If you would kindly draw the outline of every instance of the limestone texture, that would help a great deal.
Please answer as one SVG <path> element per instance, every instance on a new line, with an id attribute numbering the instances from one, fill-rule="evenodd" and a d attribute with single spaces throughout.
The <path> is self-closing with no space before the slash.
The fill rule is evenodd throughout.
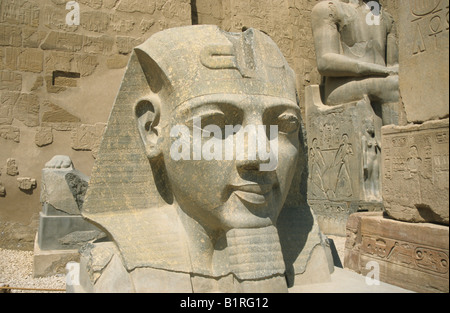
<path id="1" fill-rule="evenodd" d="M 306 195 L 300 185 L 307 164 L 301 128 L 301 116 L 295 89 L 295 76 L 275 43 L 266 35 L 254 29 L 239 33 L 228 33 L 215 26 L 204 25 L 169 29 L 156 34 L 134 50 L 102 140 L 82 211 L 83 217 L 103 227 L 113 237 L 113 243 L 94 243 L 81 258 L 80 280 L 83 291 L 156 291 L 145 282 L 166 286 L 167 291 L 200 292 L 208 285 L 213 291 L 266 292 L 287 292 L 288 288 L 306 281 L 302 275 L 309 270 L 311 254 L 316 251 L 316 264 L 323 280 L 329 279 L 331 271 L 324 241 L 314 215 L 306 202 Z M 188 129 L 195 117 L 202 117 L 210 125 L 279 125 L 279 156 L 276 169 L 258 156 L 255 160 L 222 159 L 176 160 L 170 152 L 175 139 L 170 133 L 174 126 L 185 125 Z M 269 166 L 268 170 L 260 172 L 260 165 Z"/>
<path id="2" fill-rule="evenodd" d="M 344 267 L 366 275 L 375 269 L 375 263 L 379 270 L 380 280 L 406 289 L 421 293 L 449 293 L 449 227 L 427 223 L 418 224 L 399 221 L 384 217 L 382 213 L 356 213 L 349 218 L 347 228 L 347 239 L 345 249 Z"/>
<path id="3" fill-rule="evenodd" d="M 392 218 L 402 221 L 436 223 L 449 226 L 449 144 L 449 119 L 438 121 L 430 121 L 420 125 L 413 125 L 401 127 L 397 126 L 386 126 L 382 128 L 383 138 L 383 195 L 386 211 Z"/>

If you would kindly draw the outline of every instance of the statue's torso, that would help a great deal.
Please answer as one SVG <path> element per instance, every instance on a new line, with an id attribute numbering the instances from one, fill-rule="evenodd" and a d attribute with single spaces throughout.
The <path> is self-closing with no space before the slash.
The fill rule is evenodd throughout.
<path id="1" fill-rule="evenodd" d="M 341 42 L 342 53 L 347 56 L 365 62 L 382 65 L 386 66 L 386 46 L 387 36 L 391 27 L 391 18 L 385 12 L 381 11 L 379 22 L 372 25 L 374 16 L 369 16 L 372 14 L 364 4 L 360 6 L 335 1 L 333 2 L 336 21 L 338 25 Z"/>

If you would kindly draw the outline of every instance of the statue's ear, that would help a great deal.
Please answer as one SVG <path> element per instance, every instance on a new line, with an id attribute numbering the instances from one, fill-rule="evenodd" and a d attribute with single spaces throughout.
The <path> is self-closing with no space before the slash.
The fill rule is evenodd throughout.
<path id="1" fill-rule="evenodd" d="M 161 108 L 160 98 L 156 95 L 140 99 L 135 105 L 134 110 L 138 129 L 142 140 L 144 144 L 147 157 L 151 160 L 160 156 L 162 152 L 160 144 L 161 140 L 160 135 L 161 135 L 160 122 L 160 106 Z"/>

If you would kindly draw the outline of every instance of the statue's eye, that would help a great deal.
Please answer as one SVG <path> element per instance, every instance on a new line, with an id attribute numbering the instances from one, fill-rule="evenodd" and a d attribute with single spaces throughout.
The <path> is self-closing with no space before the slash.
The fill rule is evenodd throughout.
<path id="1" fill-rule="evenodd" d="M 207 126 L 216 126 L 221 129 L 223 130 L 225 128 L 226 124 L 226 118 L 224 114 L 220 112 L 221 113 L 217 112 L 209 114 L 208 114 L 201 117 L 201 127 L 204 131 Z"/>
<path id="2" fill-rule="evenodd" d="M 292 134 L 298 131 L 300 126 L 299 118 L 295 115 L 290 113 L 283 113 L 277 118 L 276 123 L 278 126 L 279 132 L 281 132 L 287 134 Z"/>

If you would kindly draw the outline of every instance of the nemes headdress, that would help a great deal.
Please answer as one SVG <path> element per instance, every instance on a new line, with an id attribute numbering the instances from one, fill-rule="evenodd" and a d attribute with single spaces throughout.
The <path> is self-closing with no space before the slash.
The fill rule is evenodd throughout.
<path id="1" fill-rule="evenodd" d="M 214 26 L 193 26 L 165 30 L 154 35 L 146 42 L 134 50 L 141 64 L 146 64 L 150 67 L 145 71 L 152 91 L 164 94 L 172 104 L 179 105 L 192 98 L 204 95 L 222 93 L 272 96 L 286 98 L 296 102 L 294 73 L 287 63 L 277 46 L 268 36 L 257 30 L 250 29 L 242 33 L 227 33 Z M 158 67 L 157 71 L 151 70 L 153 66 Z"/>
<path id="2" fill-rule="evenodd" d="M 169 105 L 173 108 L 195 97 L 212 94 L 264 95 L 288 99 L 297 103 L 294 73 L 275 43 L 265 34 L 252 28 L 242 33 L 227 33 L 214 26 L 201 25 L 170 29 L 157 33 L 135 49 L 132 55 L 106 129 L 93 170 L 83 209 L 83 216 L 105 230 L 117 245 L 121 253 L 123 262 L 128 271 L 143 267 L 190 273 L 192 268 L 187 245 L 175 210 L 168 209 L 169 204 L 158 184 L 158 173 L 153 171 L 145 152 L 136 124 L 134 106 L 141 99 L 151 94 L 157 94 L 162 100 L 162 105 Z M 287 272 L 300 273 L 305 270 L 305 265 L 314 246 L 321 242 L 317 225 L 306 201 L 301 185 L 303 166 L 298 167 L 290 194 L 281 214 L 278 229 Z"/>

